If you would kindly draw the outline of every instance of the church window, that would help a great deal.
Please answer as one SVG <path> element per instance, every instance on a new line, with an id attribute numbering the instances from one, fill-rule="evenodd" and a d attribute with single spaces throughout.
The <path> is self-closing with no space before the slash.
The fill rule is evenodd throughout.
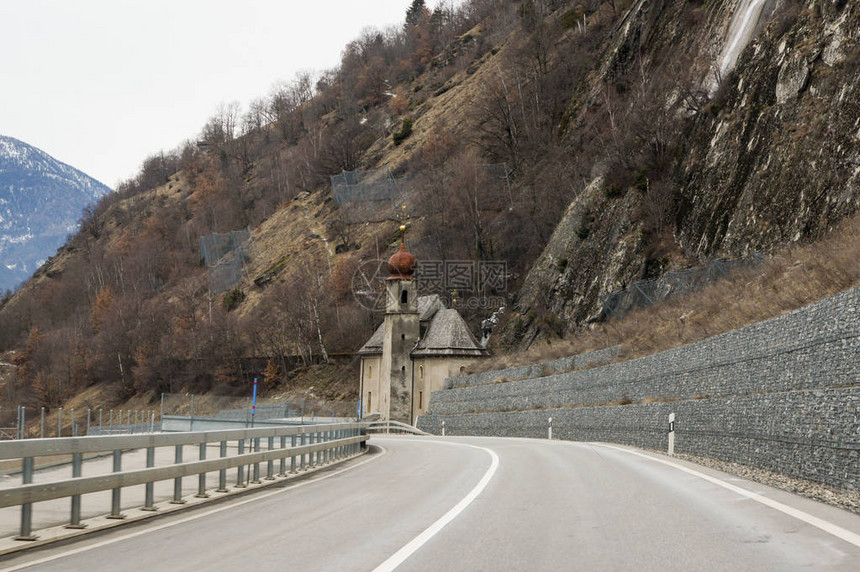
<path id="1" fill-rule="evenodd" d="M 424 371 L 423 366 L 419 366 L 418 375 L 419 373 L 418 378 L 421 380 L 423 380 L 424 376 Z"/>
<path id="2" fill-rule="evenodd" d="M 408 301 L 408 291 L 404 289 L 401 293 L 401 304 L 406 304 Z"/>
<path id="3" fill-rule="evenodd" d="M 372 397 L 372 392 L 368 391 L 367 396 L 366 412 L 370 413 L 371 409 Z"/>
<path id="4" fill-rule="evenodd" d="M 372 378 L 373 374 L 373 369 L 371 365 L 369 365 L 368 368 L 368 378 Z"/>
<path id="5" fill-rule="evenodd" d="M 419 391 L 419 402 L 418 407 L 419 409 L 423 409 L 423 391 Z"/>

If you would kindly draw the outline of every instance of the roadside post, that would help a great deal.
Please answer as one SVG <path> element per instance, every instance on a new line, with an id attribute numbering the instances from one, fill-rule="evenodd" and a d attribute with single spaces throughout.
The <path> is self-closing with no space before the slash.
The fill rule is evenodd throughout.
<path id="1" fill-rule="evenodd" d="M 251 428 L 254 428 L 255 413 L 258 385 L 258 380 L 255 376 L 253 383 L 252 397 L 251 414 Z"/>
<path id="2" fill-rule="evenodd" d="M 548 439 L 551 440 L 552 440 L 552 417 L 549 417 L 548 420 Z"/>
<path id="3" fill-rule="evenodd" d="M 674 441 L 675 439 L 674 432 L 675 414 L 670 412 L 669 417 L 669 422 L 668 445 L 668 456 L 674 456 Z"/>

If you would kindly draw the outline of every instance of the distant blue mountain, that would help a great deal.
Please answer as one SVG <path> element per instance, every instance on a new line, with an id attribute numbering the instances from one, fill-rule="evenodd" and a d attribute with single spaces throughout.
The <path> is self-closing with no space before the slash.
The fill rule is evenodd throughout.
<path id="1" fill-rule="evenodd" d="M 55 159 L 39 149 L 13 138 L 0 135 L 0 292 L 14 288 L 32 275 L 35 270 L 65 242 L 69 234 L 76 232 L 83 208 L 111 191 L 108 187 L 83 173 Z"/>

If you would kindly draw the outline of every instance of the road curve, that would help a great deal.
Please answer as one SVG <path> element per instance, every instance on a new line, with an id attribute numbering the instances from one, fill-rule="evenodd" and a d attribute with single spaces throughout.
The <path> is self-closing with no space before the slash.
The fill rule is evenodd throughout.
<path id="1" fill-rule="evenodd" d="M 128 565 L 145 570 L 358 570 L 362 571 L 499 570 L 856 570 L 860 557 L 860 516 L 751 482 L 661 456 L 608 445 L 520 439 L 387 437 L 373 436 L 373 454 L 273 490 L 96 535 L 74 543 L 33 552 L 0 561 L 0 570 L 105 570 Z"/>

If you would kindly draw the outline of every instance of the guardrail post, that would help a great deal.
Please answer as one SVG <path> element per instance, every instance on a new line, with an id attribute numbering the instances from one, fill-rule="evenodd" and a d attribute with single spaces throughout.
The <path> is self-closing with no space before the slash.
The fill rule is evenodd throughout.
<path id="1" fill-rule="evenodd" d="M 71 429 L 70 433 L 72 437 L 76 437 L 77 436 L 75 419 L 75 412 L 74 408 L 70 408 L 71 425 Z"/>
<path id="2" fill-rule="evenodd" d="M 81 513 L 81 495 L 73 495 L 71 498 L 71 516 L 70 523 L 64 528 L 75 529 L 82 529 L 86 527 L 86 525 L 80 523 Z M 73 453 L 72 458 L 72 478 L 80 478 L 82 474 L 82 453 Z"/>
<path id="3" fill-rule="evenodd" d="M 341 445 L 339 444 L 335 446 L 334 451 L 333 450 L 335 460 L 339 460 L 341 456 Z M 340 438 L 341 433 L 339 429 L 333 431 L 334 438 L 337 442 Z"/>
<path id="4" fill-rule="evenodd" d="M 208 498 L 209 496 L 206 492 L 206 474 L 207 473 L 203 472 L 198 474 L 198 492 L 194 497 L 201 498 Z M 206 443 L 204 442 L 199 444 L 199 453 L 198 458 L 201 462 L 206 459 Z"/>
<path id="5" fill-rule="evenodd" d="M 287 457 L 283 456 L 284 451 L 282 450 L 286 449 L 286 435 L 282 435 L 280 438 L 280 446 L 282 455 L 280 458 L 280 470 L 278 476 L 282 477 L 286 477 L 286 458 Z"/>
<path id="6" fill-rule="evenodd" d="M 267 473 L 266 480 L 274 480 L 274 460 L 269 460 L 267 463 Z M 267 448 L 268 451 L 272 451 L 274 448 L 274 436 L 268 437 Z"/>
<path id="7" fill-rule="evenodd" d="M 244 465 L 240 464 L 237 468 L 237 481 L 235 486 L 239 488 L 243 488 L 247 486 L 244 481 Z M 238 439 L 238 455 L 242 455 L 244 452 L 244 439 Z"/>
<path id="8" fill-rule="evenodd" d="M 156 511 L 157 509 L 154 505 L 154 482 L 147 482 L 145 485 L 145 506 L 140 510 L 149 511 Z M 147 447 L 146 452 L 146 467 L 151 468 L 155 466 L 155 447 Z"/>
<path id="9" fill-rule="evenodd" d="M 121 505 L 121 487 L 115 487 L 112 491 L 111 513 L 106 517 L 110 519 L 124 519 L 125 515 L 121 513 L 120 503 Z M 121 462 L 122 450 L 118 449 L 113 451 L 113 472 L 116 473 L 121 472 Z"/>
<path id="10" fill-rule="evenodd" d="M 300 457 L 300 470 L 305 470 L 306 466 L 306 454 L 302 453 Z M 301 447 L 306 444 L 306 434 L 302 432 L 300 440 Z"/>
<path id="11" fill-rule="evenodd" d="M 36 540 L 36 536 L 32 534 L 32 503 L 26 503 L 21 506 L 21 523 L 19 535 L 15 537 L 15 540 L 28 541 Z M 26 457 L 22 459 L 22 484 L 32 484 L 34 461 L 33 457 Z"/>
<path id="12" fill-rule="evenodd" d="M 330 441 L 330 432 L 325 430 L 322 434 L 322 442 L 327 446 L 321 451 L 323 460 L 323 464 L 327 464 L 330 460 L 331 449 L 328 445 Z"/>
<path id="13" fill-rule="evenodd" d="M 89 435 L 91 423 L 91 410 L 89 407 L 87 410 L 87 430 L 85 435 Z"/>
<path id="14" fill-rule="evenodd" d="M 309 462 L 310 467 L 316 467 L 319 462 L 319 451 L 310 453 Z M 319 443 L 319 432 L 313 432 L 309 434 L 309 444 L 313 445 Z"/>
<path id="15" fill-rule="evenodd" d="M 296 474 L 296 467 L 297 463 L 296 456 L 293 452 L 290 457 L 290 474 Z M 297 435 L 293 434 L 291 437 L 291 448 L 295 448 L 297 441 Z"/>
<path id="16" fill-rule="evenodd" d="M 325 448 L 318 452 L 318 458 L 319 462 L 323 465 L 327 463 L 328 459 L 328 455 L 329 449 Z M 323 430 L 320 434 L 320 441 L 325 445 L 328 441 L 328 432 Z"/>
<path id="17" fill-rule="evenodd" d="M 227 470 L 222 468 L 219 472 L 219 488 L 215 491 L 223 493 L 228 491 L 226 481 L 227 483 Z M 220 446 L 220 457 L 224 459 L 227 455 L 227 441 L 221 441 Z"/>
<path id="18" fill-rule="evenodd" d="M 173 499 L 169 502 L 172 504 L 185 504 L 185 502 L 182 498 L 182 477 L 176 477 L 174 480 L 174 492 Z M 183 460 L 183 445 L 175 445 L 175 464 L 181 464 Z M 129 410 L 129 421 L 131 412 Z"/>
<path id="19" fill-rule="evenodd" d="M 62 412 L 63 408 L 59 406 L 58 411 L 58 421 L 57 432 L 57 436 L 60 437 L 62 436 Z"/>
<path id="20" fill-rule="evenodd" d="M 44 438 L 45 436 L 45 407 L 41 407 L 41 412 L 40 433 L 40 438 Z"/>
<path id="21" fill-rule="evenodd" d="M 256 484 L 260 483 L 260 462 L 255 462 L 253 466 L 253 478 L 252 483 Z M 253 444 L 253 452 L 260 453 L 260 438 L 254 438 L 252 442 Z"/>

